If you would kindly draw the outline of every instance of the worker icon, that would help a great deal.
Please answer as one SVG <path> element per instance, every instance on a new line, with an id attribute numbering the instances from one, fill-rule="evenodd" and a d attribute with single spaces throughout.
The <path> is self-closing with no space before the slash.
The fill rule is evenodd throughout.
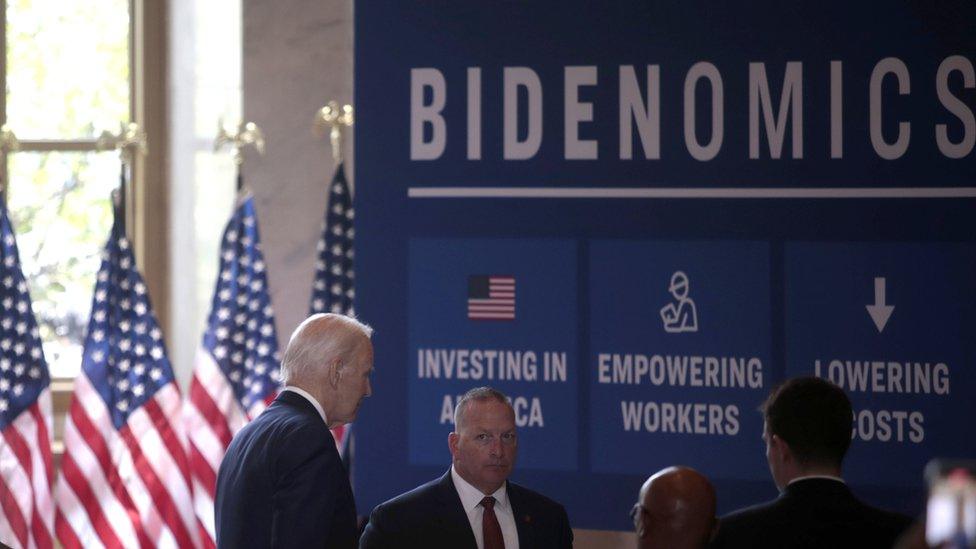
<path id="1" fill-rule="evenodd" d="M 670 333 L 698 332 L 698 324 L 696 308 L 693 300 L 689 297 L 689 281 L 687 275 L 681 271 L 677 271 L 672 275 L 668 290 L 676 301 L 668 304 L 661 309 L 660 312 L 665 332 Z"/>

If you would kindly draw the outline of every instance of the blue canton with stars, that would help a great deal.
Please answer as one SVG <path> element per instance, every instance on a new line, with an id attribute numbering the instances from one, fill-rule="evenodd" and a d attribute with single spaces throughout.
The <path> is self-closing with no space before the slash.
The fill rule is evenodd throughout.
<path id="1" fill-rule="evenodd" d="M 353 266 L 354 252 L 354 211 L 348 184 L 344 171 L 344 166 L 340 164 L 331 183 L 327 212 L 317 250 L 318 254 L 310 310 L 311 314 L 325 312 L 353 315 L 354 285 L 355 274 Z"/>
<path id="2" fill-rule="evenodd" d="M 50 382 L 49 373 L 44 358 L 36 320 L 33 314 L 27 285 L 21 269 L 16 242 L 4 203 L 0 198 L 0 303 L 2 307 L 0 314 L 0 430 L 5 429 L 21 413 L 35 402 L 39 395 Z"/>
<path id="3" fill-rule="evenodd" d="M 271 306 L 264 261 L 252 196 L 246 195 L 239 203 L 224 232 L 220 252 L 220 267 L 207 328 L 203 341 L 204 348 L 209 351 L 230 383 L 237 399 L 246 410 L 277 391 L 279 381 L 279 356 L 273 310 Z"/>
<path id="4" fill-rule="evenodd" d="M 125 236 L 121 221 L 121 213 L 117 210 L 111 233 L 102 255 L 102 262 L 96 278 L 95 291 L 82 360 L 82 369 L 107 405 L 115 428 L 120 429 L 125 425 L 131 413 L 139 408 L 159 390 L 175 378 L 167 357 L 161 331 L 152 309 L 144 280 L 137 269 L 129 240 Z"/>

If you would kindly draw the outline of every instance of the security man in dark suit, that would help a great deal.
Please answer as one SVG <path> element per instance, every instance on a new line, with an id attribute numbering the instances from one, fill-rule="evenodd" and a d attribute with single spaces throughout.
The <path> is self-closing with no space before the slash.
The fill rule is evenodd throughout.
<path id="1" fill-rule="evenodd" d="M 333 314 L 317 314 L 306 319 L 293 333 L 281 364 L 284 388 L 272 404 L 233 438 L 219 469 L 215 501 L 217 546 L 224 548 L 276 547 L 289 548 L 329 547 L 340 548 L 355 547 L 358 536 L 355 505 L 347 474 L 329 429 L 353 421 L 362 399 L 371 394 L 370 375 L 373 369 L 373 352 L 370 328 L 351 318 Z"/>
<path id="2" fill-rule="evenodd" d="M 373 549 L 392 547 L 403 548 L 500 549 L 571 548 L 573 536 L 565 509 L 553 500 L 507 480 L 513 469 L 517 451 L 517 439 L 514 410 L 503 394 L 487 386 L 468 391 L 457 403 L 454 415 L 455 431 L 450 434 L 448 441 L 453 460 L 452 467 L 441 477 L 377 506 L 373 511 L 360 542 L 360 548 Z"/>
<path id="3" fill-rule="evenodd" d="M 721 519 L 718 533 L 712 545 L 716 548 L 890 548 L 910 521 L 907 517 L 868 506 L 854 496 L 841 477 L 841 464 L 851 441 L 852 411 L 850 402 L 843 390 L 829 382 L 815 377 L 790 379 L 772 392 L 762 407 L 767 458 L 771 474 L 781 495 L 775 500 L 731 513 Z"/>

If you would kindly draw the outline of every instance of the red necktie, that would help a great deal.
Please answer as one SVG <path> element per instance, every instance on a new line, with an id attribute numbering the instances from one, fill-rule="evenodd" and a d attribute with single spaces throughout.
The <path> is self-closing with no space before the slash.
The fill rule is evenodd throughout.
<path id="1" fill-rule="evenodd" d="M 487 496 L 482 499 L 481 504 L 484 508 L 483 517 L 483 533 L 484 549 L 505 549 L 504 541 L 501 529 L 493 508 L 496 501 L 494 497 Z"/>

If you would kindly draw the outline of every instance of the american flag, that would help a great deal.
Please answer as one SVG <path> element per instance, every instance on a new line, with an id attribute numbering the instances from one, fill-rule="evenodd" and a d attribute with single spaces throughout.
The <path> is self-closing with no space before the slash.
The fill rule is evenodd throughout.
<path id="1" fill-rule="evenodd" d="M 322 234 L 317 247 L 318 255 L 309 314 L 328 312 L 353 315 L 354 286 L 353 249 L 354 230 L 353 226 L 354 214 L 349 186 L 344 171 L 344 165 L 340 163 L 330 185 L 330 193 L 327 212 L 322 227 Z M 351 425 L 343 425 L 332 430 L 340 454 L 347 458 L 348 441 Z"/>
<path id="2" fill-rule="evenodd" d="M 516 280 L 514 276 L 491 275 L 473 275 L 468 277 L 468 296 L 467 315 L 469 319 L 478 320 L 515 320 L 516 293 Z"/>
<path id="3" fill-rule="evenodd" d="M 116 211 L 114 224 L 98 272 L 82 360 L 82 372 L 76 377 L 74 392 L 65 423 L 61 475 L 55 493 L 57 503 L 56 532 L 64 547 L 194 547 L 199 544 L 192 504 L 189 470 L 186 458 L 186 442 L 181 423 L 181 396 L 163 344 L 162 334 L 150 304 L 143 278 L 136 268 L 133 253 L 121 223 L 121 213 Z"/>
<path id="4" fill-rule="evenodd" d="M 195 367 L 186 408 L 187 431 L 189 435 L 189 457 L 194 487 L 194 507 L 201 527 L 204 546 L 213 546 L 215 538 L 214 500 L 217 471 L 232 437 L 248 422 L 261 413 L 277 394 L 279 382 L 279 356 L 275 323 L 252 196 L 246 194 L 240 200 L 223 234 L 220 255 L 220 267 L 207 327 L 196 356 Z"/>
<path id="5" fill-rule="evenodd" d="M 17 246 L 2 198 L 0 199 L 0 299 L 2 306 L 0 313 L 0 428 L 3 438 L 0 447 L 0 541 L 14 547 L 50 548 L 53 542 L 54 506 L 51 496 L 53 480 L 51 445 L 51 402 L 49 373 L 44 359 L 36 321 L 32 311 L 26 283 L 19 262 Z"/>

